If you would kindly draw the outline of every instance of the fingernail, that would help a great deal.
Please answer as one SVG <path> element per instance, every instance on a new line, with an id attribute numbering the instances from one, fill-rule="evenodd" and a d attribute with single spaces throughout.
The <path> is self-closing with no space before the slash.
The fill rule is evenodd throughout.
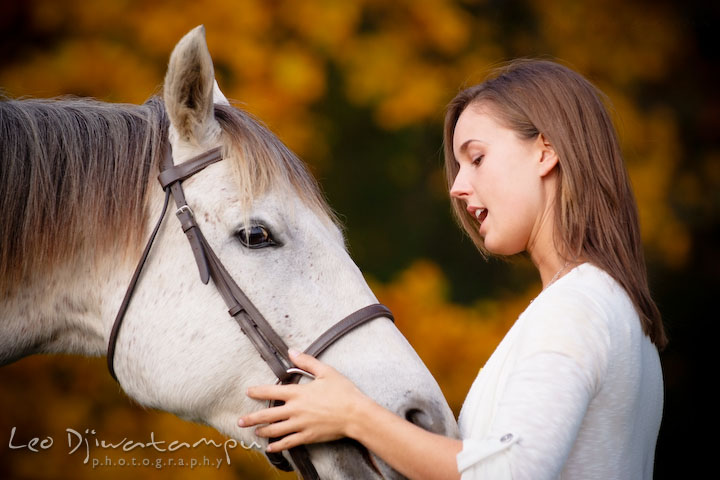
<path id="1" fill-rule="evenodd" d="M 267 446 L 266 451 L 267 452 L 268 452 L 272 453 L 274 450 L 273 446 L 271 445 L 273 444 L 271 444 Z"/>
<path id="2" fill-rule="evenodd" d="M 295 357 L 299 355 L 300 353 L 300 352 L 293 348 L 289 348 L 288 351 L 289 356 L 291 357 Z"/>
<path id="3" fill-rule="evenodd" d="M 239 427 L 244 427 L 245 425 L 245 423 L 243 419 L 241 418 L 237 421 Z"/>

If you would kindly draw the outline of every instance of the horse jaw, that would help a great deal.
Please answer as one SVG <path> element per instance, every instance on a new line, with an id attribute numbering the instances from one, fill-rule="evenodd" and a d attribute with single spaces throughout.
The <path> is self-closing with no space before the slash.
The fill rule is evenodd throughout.
<path id="1" fill-rule="evenodd" d="M 101 356 L 106 354 L 108 333 L 124 291 L 131 276 L 134 265 L 134 251 L 128 251 L 127 247 L 119 245 L 108 249 L 113 255 L 79 255 L 52 270 L 30 279 L 12 296 L 0 299 L 0 365 L 8 364 L 30 355 L 62 353 L 89 356 Z"/>

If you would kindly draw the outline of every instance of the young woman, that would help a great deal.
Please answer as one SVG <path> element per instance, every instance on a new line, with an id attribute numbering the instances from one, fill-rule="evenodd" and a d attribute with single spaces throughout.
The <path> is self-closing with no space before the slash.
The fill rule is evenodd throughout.
<path id="1" fill-rule="evenodd" d="M 426 432 L 377 405 L 332 368 L 311 357 L 294 353 L 294 363 L 317 376 L 315 381 L 299 386 L 258 386 L 247 392 L 252 398 L 285 400 L 285 406 L 266 409 L 239 419 L 240 426 L 258 426 L 257 435 L 285 438 L 269 445 L 274 452 L 303 443 L 327 441 L 347 436 L 356 439 L 409 478 L 518 479 L 651 479 L 663 403 L 663 384 L 658 352 L 666 342 L 660 315 L 649 293 L 638 224 L 637 209 L 614 129 L 599 92 L 583 77 L 562 65 L 546 61 L 523 60 L 510 63 L 482 84 L 464 90 L 450 103 L 445 120 L 445 163 L 452 204 L 462 226 L 484 255 L 512 255 L 527 251 L 542 278 L 543 290 L 520 316 L 475 379 L 458 420 L 462 441 Z"/>

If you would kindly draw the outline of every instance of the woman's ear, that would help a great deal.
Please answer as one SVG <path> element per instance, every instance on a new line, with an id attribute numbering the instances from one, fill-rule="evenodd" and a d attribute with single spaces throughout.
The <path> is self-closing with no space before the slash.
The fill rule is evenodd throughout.
<path id="1" fill-rule="evenodd" d="M 538 136 L 537 140 L 541 155 L 538 162 L 539 173 L 542 178 L 552 172 L 558 163 L 559 160 L 554 148 L 545 136 L 541 132 Z"/>

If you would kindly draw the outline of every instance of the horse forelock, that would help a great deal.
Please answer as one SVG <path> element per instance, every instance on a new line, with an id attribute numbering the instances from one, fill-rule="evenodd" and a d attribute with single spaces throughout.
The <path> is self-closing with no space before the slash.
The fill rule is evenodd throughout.
<path id="1" fill-rule="evenodd" d="M 167 139 L 168 120 L 161 100 L 153 97 L 143 106 L 106 103 L 93 100 L 71 98 L 14 100 L 0 97 L 0 299 L 36 275 L 42 275 L 58 264 L 86 260 L 111 248 L 122 254 L 124 248 L 140 243 L 138 236 L 144 231 L 145 215 L 145 200 L 150 173 Z"/>
<path id="2" fill-rule="evenodd" d="M 246 111 L 227 105 L 215 104 L 215 117 L 222 129 L 226 147 L 234 161 L 232 166 L 241 201 L 250 207 L 253 200 L 273 189 L 285 189 L 288 194 L 294 194 L 318 216 L 326 224 L 342 227 L 335 213 L 329 206 L 316 180 L 309 172 L 304 162 L 285 146 L 278 137 Z"/>

